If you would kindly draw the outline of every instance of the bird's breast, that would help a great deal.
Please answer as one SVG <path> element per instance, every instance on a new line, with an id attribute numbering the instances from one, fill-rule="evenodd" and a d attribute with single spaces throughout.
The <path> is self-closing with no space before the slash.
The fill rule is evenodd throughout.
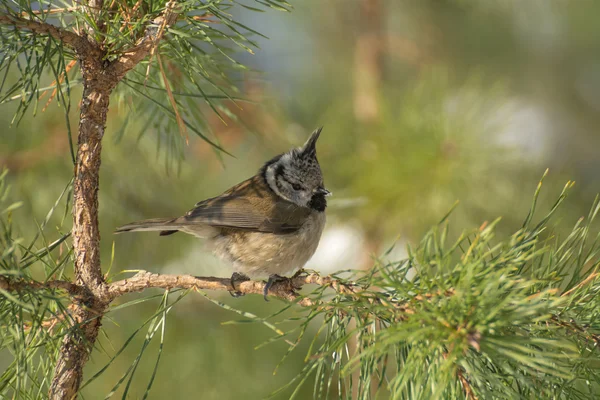
<path id="1" fill-rule="evenodd" d="M 314 254 L 318 246 L 326 220 L 325 213 L 316 211 L 311 213 L 299 229 L 292 233 L 281 234 L 237 231 L 218 236 L 214 240 L 215 255 L 233 264 L 235 271 L 242 273 L 252 278 L 263 278 L 273 274 L 287 275 L 303 267 Z"/>

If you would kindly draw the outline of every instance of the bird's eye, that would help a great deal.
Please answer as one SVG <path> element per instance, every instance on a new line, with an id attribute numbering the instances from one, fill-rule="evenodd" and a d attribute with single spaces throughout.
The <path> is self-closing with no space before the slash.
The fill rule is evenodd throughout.
<path id="1" fill-rule="evenodd" d="M 292 188 L 297 191 L 301 190 L 302 187 L 299 184 L 295 183 L 293 185 L 292 183 Z"/>

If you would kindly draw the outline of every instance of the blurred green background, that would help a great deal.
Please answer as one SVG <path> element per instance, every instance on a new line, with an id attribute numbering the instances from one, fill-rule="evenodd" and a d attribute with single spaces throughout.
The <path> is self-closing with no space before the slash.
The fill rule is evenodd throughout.
<path id="1" fill-rule="evenodd" d="M 253 101 L 222 105 L 242 123 L 227 118 L 227 126 L 200 100 L 196 106 L 207 115 L 205 131 L 235 157 L 216 155 L 208 144 L 193 136 L 178 154 L 167 142 L 180 139 L 148 125 L 138 117 L 120 130 L 130 111 L 127 97 L 113 97 L 103 152 L 100 195 L 100 217 L 104 272 L 143 269 L 155 272 L 229 276 L 232 270 L 214 259 L 198 240 L 180 234 L 162 238 L 143 233 L 112 236 L 115 227 L 140 218 L 179 216 L 200 200 L 216 195 L 252 174 L 269 158 L 303 142 L 314 128 L 325 125 L 317 150 L 328 188 L 334 193 L 328 209 L 328 224 L 320 246 L 309 267 L 326 273 L 349 268 L 369 268 L 374 258 L 395 243 L 389 258 L 402 258 L 406 243 L 414 243 L 459 200 L 451 221 L 454 234 L 502 215 L 501 233 L 517 230 L 526 215 L 536 184 L 546 168 L 551 168 L 542 196 L 544 205 L 549 207 L 568 178 L 578 183 L 562 214 L 565 229 L 586 213 L 600 187 L 600 30 L 598 1 L 495 1 L 307 0 L 294 3 L 293 13 L 271 11 L 260 13 L 238 8 L 235 16 L 271 39 L 256 38 L 261 46 L 254 54 L 238 54 L 237 60 L 259 72 L 242 72 L 234 76 L 242 96 Z M 259 324 L 221 325 L 239 317 L 192 293 L 170 312 L 162 356 L 150 398 L 261 399 L 298 374 L 308 344 L 307 340 L 272 374 L 288 345 L 281 342 L 255 349 L 274 334 Z M 73 174 L 63 112 L 54 101 L 44 113 L 42 99 L 35 118 L 26 117 L 18 126 L 10 125 L 16 104 L 0 106 L 0 165 L 10 169 L 11 197 L 25 202 L 14 215 L 22 236 L 31 238 Z M 155 310 L 161 298 L 113 312 L 104 323 L 106 332 L 86 369 L 86 379 L 100 369 Z M 140 352 L 145 333 L 145 327 L 106 372 L 82 391 L 86 399 L 104 398 Z M 282 307 L 276 299 L 267 304 L 257 295 L 234 300 L 225 293 L 209 294 L 220 301 L 264 317 Z M 158 344 L 154 342 L 143 356 L 129 397 L 138 398 L 144 391 L 154 368 Z M 49 241 L 56 238 L 62 215 L 55 214 L 45 232 Z M 76 129 L 77 101 L 73 100 L 70 121 Z M 310 398 L 309 384 L 300 398 Z M 69 215 L 62 230 L 69 230 Z"/>

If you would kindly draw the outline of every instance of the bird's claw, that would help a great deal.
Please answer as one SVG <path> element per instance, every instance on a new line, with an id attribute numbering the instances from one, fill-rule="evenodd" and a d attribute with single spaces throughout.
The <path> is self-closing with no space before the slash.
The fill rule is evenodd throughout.
<path id="1" fill-rule="evenodd" d="M 268 302 L 269 301 L 267 297 L 269 289 L 271 288 L 274 283 L 279 282 L 285 281 L 289 281 L 289 278 L 280 276 L 281 275 L 274 274 L 269 276 L 269 278 L 266 283 L 263 290 L 264 299 Z"/>
<path id="2" fill-rule="evenodd" d="M 232 297 L 237 298 L 244 296 L 244 293 L 240 292 L 241 291 L 236 290 L 235 281 L 247 281 L 251 279 L 247 276 L 243 274 L 236 272 L 234 272 L 230 278 L 230 282 L 231 286 L 234 290 L 228 292 Z"/>

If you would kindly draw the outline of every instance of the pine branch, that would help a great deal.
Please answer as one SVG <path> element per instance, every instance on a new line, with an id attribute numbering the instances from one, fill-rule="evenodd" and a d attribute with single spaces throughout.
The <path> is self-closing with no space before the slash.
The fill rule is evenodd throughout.
<path id="1" fill-rule="evenodd" d="M 236 291 L 244 294 L 263 294 L 266 282 L 259 280 L 245 280 L 216 277 L 151 273 L 143 270 L 131 277 L 108 284 L 106 288 L 96 293 L 95 298 L 99 301 L 107 304 L 119 297 L 129 293 L 141 292 L 151 288 L 174 289 L 196 289 L 222 291 Z M 291 302 L 296 301 L 301 297 L 297 292 L 305 285 L 312 284 L 325 287 L 329 287 L 339 294 L 353 295 L 357 300 L 359 295 L 368 299 L 369 304 L 376 304 L 396 310 L 401 314 L 414 314 L 414 302 L 428 301 L 441 296 L 450 296 L 454 294 L 454 290 L 450 289 L 443 292 L 427 293 L 414 296 L 410 301 L 403 303 L 393 303 L 362 293 L 360 286 L 344 283 L 330 276 L 322 276 L 316 273 L 310 273 L 306 275 L 298 274 L 286 280 L 275 282 L 269 290 L 269 295 L 283 299 Z M 56 280 L 45 282 L 18 280 L 12 280 L 0 275 L 0 289 L 11 291 L 63 289 L 74 297 L 86 296 L 90 295 L 86 287 L 68 281 Z M 298 305 L 309 307 L 317 304 L 312 300 L 306 297 L 298 301 Z"/>
<path id="2" fill-rule="evenodd" d="M 301 306 L 311 307 L 317 305 L 316 310 L 323 310 L 327 312 L 342 312 L 341 308 L 336 311 L 340 298 L 325 301 L 321 296 L 302 298 L 297 292 L 303 285 L 312 284 L 333 288 L 336 293 L 345 295 L 346 301 L 354 310 L 354 316 L 365 315 L 365 320 L 378 317 L 385 309 L 397 316 L 411 316 L 424 310 L 418 310 L 420 306 L 429 307 L 430 302 L 435 309 L 439 301 L 447 301 L 460 294 L 452 288 L 412 295 L 399 302 L 387 297 L 383 289 L 371 285 L 348 283 L 332 277 L 311 273 L 306 275 L 292 277 L 289 280 L 275 283 L 269 292 L 273 296 L 294 302 Z M 229 278 L 207 277 L 196 277 L 188 275 L 166 275 L 141 271 L 132 277 L 107 284 L 106 291 L 94 295 L 94 299 L 104 304 L 108 304 L 116 298 L 129 293 L 140 292 L 150 288 L 175 289 L 197 289 L 239 291 L 245 294 L 262 294 L 266 283 L 258 281 L 245 281 L 237 280 L 232 283 Z M 42 283 L 11 280 L 5 277 L 0 277 L 0 289 L 13 290 L 62 289 L 76 295 L 82 287 L 69 282 L 59 280 Z M 75 323 L 85 328 L 87 323 L 92 325 L 91 333 L 96 334 L 102 317 L 106 309 L 98 312 L 96 307 L 84 308 L 77 306 L 71 308 Z M 470 400 L 478 399 L 473 386 L 476 386 L 461 366 L 456 365 L 455 376 L 462 388 L 465 397 Z M 583 327 L 572 322 L 564 322 L 553 316 L 550 321 L 588 339 L 596 341 L 596 336 Z M 479 354 L 480 350 L 481 333 L 476 331 L 466 335 L 466 343 Z M 47 320 L 40 326 L 51 330 L 60 320 Z M 591 282 L 591 278 L 587 277 L 576 287 L 580 288 Z M 79 346 L 86 348 L 90 344 L 82 341 Z M 395 321 L 411 322 L 403 318 L 394 319 Z M 457 332 L 462 330 L 463 326 L 452 330 Z M 78 357 L 75 353 L 68 353 L 69 356 Z M 528 298 L 538 298 L 537 293 Z"/>
<path id="3" fill-rule="evenodd" d="M 5 276 L 0 276 L 0 289 L 7 291 L 16 292 L 38 290 L 47 290 L 60 289 L 65 291 L 75 297 L 85 296 L 89 294 L 86 288 L 68 281 L 56 280 L 45 282 L 27 281 L 20 279 L 18 280 L 10 279 Z"/>
<path id="4" fill-rule="evenodd" d="M 108 72 L 113 75 L 119 80 L 128 72 L 147 56 L 153 54 L 155 49 L 162 38 L 167 28 L 175 24 L 179 15 L 176 7 L 178 2 L 174 1 L 169 1 L 166 5 L 162 13 L 148 25 L 142 38 L 137 42 L 135 46 L 124 51 L 120 57 L 108 68 Z"/>
<path id="5" fill-rule="evenodd" d="M 197 289 L 223 291 L 237 291 L 243 294 L 263 294 L 266 283 L 262 281 L 244 280 L 236 280 L 232 282 L 230 278 L 210 277 L 200 277 L 188 275 L 162 274 L 151 273 L 146 271 L 141 271 L 132 277 L 114 282 L 108 285 L 107 290 L 97 293 L 95 297 L 99 301 L 107 304 L 119 297 L 129 293 L 140 292 L 150 288 L 175 289 Z M 349 293 L 353 290 L 347 285 L 332 277 L 311 273 L 312 274 L 291 277 L 286 281 L 279 281 L 274 283 L 269 290 L 269 295 L 290 301 L 295 301 L 301 297 L 297 292 L 305 285 L 310 284 L 334 288 L 338 293 Z M 46 282 L 42 282 L 19 280 L 12 280 L 0 275 L 0 289 L 15 292 L 30 290 L 41 290 L 62 289 L 74 297 L 89 296 L 90 294 L 85 286 L 62 280 L 53 280 Z M 302 306 L 311 306 L 315 304 L 310 298 L 303 298 L 297 303 Z"/>
<path id="6" fill-rule="evenodd" d="M 266 283 L 262 281 L 251 281 L 236 280 L 232 282 L 229 278 L 207 277 L 197 277 L 189 275 L 174 275 L 156 274 L 145 271 L 141 271 L 132 277 L 112 283 L 108 287 L 108 299 L 112 300 L 127 293 L 140 292 L 149 288 L 155 288 L 172 289 L 176 288 L 185 289 L 199 289 L 216 290 L 237 291 L 243 294 L 262 294 Z M 275 282 L 269 290 L 269 294 L 289 301 L 297 301 L 301 296 L 296 292 L 306 284 L 316 284 L 322 286 L 330 286 L 340 291 L 349 290 L 337 280 L 330 277 L 323 277 L 315 273 L 302 276 L 297 276 L 290 278 L 286 281 Z M 310 306 L 315 303 L 309 298 L 303 298 L 297 302 L 302 306 Z"/>
<path id="7" fill-rule="evenodd" d="M 42 21 L 33 20 L 13 15 L 5 14 L 0 14 L 0 24 L 14 26 L 15 28 L 28 30 L 34 33 L 48 35 L 60 41 L 77 52 L 80 52 L 89 47 L 91 43 L 81 36 L 75 33 Z"/>

